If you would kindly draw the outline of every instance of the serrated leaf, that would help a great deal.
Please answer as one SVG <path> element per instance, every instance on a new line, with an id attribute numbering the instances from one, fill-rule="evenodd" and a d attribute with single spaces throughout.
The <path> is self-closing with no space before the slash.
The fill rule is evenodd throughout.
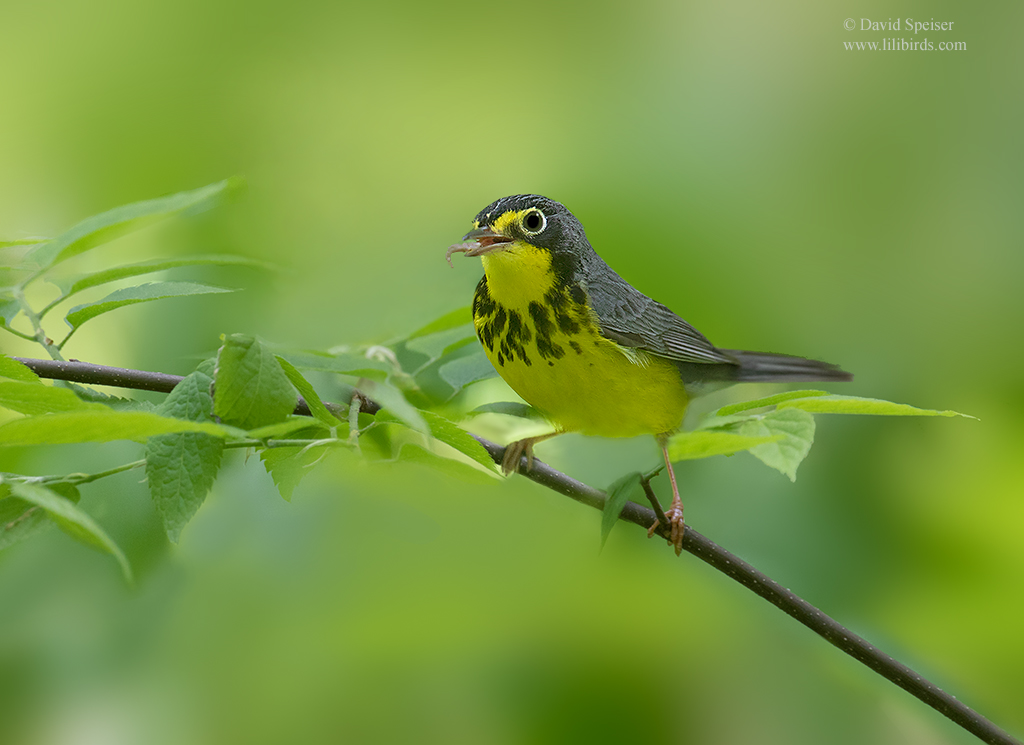
<path id="1" fill-rule="evenodd" d="M 690 432 L 681 432 L 674 435 L 669 440 L 668 451 L 672 461 L 699 459 L 719 455 L 726 455 L 750 449 L 756 446 L 781 439 L 781 435 L 771 436 L 749 436 L 728 432 L 709 430 L 699 430 Z"/>
<path id="2" fill-rule="evenodd" d="M 448 475 L 473 484 L 490 484 L 494 482 L 494 478 L 467 464 L 437 455 L 413 443 L 404 443 L 400 451 L 397 460 L 401 462 L 408 462 L 420 464 L 442 472 Z"/>
<path id="3" fill-rule="evenodd" d="M 219 351 L 215 379 L 214 412 L 223 421 L 248 430 L 283 421 L 294 411 L 298 395 L 275 356 L 267 347 L 253 337 L 237 334 L 225 337 Z"/>
<path id="4" fill-rule="evenodd" d="M 87 218 L 56 238 L 36 247 L 25 257 L 42 267 L 53 266 L 126 233 L 187 210 L 194 212 L 212 207 L 227 194 L 240 188 L 243 184 L 240 179 L 232 178 L 197 189 L 117 207 L 100 214 Z"/>
<path id="5" fill-rule="evenodd" d="M 260 458 L 285 501 L 290 501 L 295 489 L 299 483 L 312 469 L 325 452 L 323 447 L 302 448 L 298 447 L 274 447 L 260 450 Z"/>
<path id="6" fill-rule="evenodd" d="M 956 416 L 977 419 L 973 416 L 950 410 L 941 410 L 921 409 L 908 405 L 877 399 L 837 395 L 830 395 L 822 397 L 787 401 L 779 405 L 778 409 L 795 408 L 814 413 L 850 414 L 889 416 L 931 416 L 952 417 Z"/>
<path id="7" fill-rule="evenodd" d="M 135 276 L 139 276 L 181 267 L 207 265 L 243 265 L 268 267 L 268 264 L 244 256 L 224 255 L 202 255 L 176 259 L 157 259 L 115 267 L 95 273 L 55 282 L 64 294 L 50 305 L 55 305 L 82 291 L 107 283 Z"/>
<path id="8" fill-rule="evenodd" d="M 714 415 L 723 417 L 754 409 L 775 406 L 786 401 L 796 399 L 811 398 L 831 395 L 827 392 L 816 390 L 800 390 L 781 393 L 766 397 L 738 403 L 722 407 L 716 411 Z"/>
<path id="9" fill-rule="evenodd" d="M 409 340 L 443 331 L 474 322 L 473 321 L 470 305 L 452 311 L 431 322 L 417 330 L 408 337 Z"/>
<path id="10" fill-rule="evenodd" d="M 797 469 L 808 453 L 813 443 L 815 431 L 815 422 L 812 414 L 797 408 L 786 408 L 769 412 L 762 417 L 754 418 L 740 425 L 739 430 L 741 434 L 752 437 L 778 437 L 776 441 L 750 448 L 750 453 L 770 467 L 779 471 L 795 482 Z"/>
<path id="11" fill-rule="evenodd" d="M 314 417 L 328 428 L 336 427 L 341 422 L 326 407 L 313 387 L 291 363 L 278 354 L 276 358 L 289 380 L 306 402 Z"/>
<path id="12" fill-rule="evenodd" d="M 102 404 L 88 403 L 78 398 L 73 391 L 66 388 L 44 385 L 40 382 L 10 381 L 0 380 L 0 407 L 25 414 L 33 415 L 86 410 L 101 411 L 107 410 Z"/>
<path id="13" fill-rule="evenodd" d="M 14 483 L 10 485 L 12 495 L 42 508 L 57 525 L 66 533 L 84 544 L 111 555 L 117 560 L 128 583 L 132 583 L 132 574 L 130 566 L 123 552 L 97 523 L 92 518 L 70 501 L 50 489 L 37 484 Z"/>
<path id="14" fill-rule="evenodd" d="M 603 548 L 611 531 L 617 522 L 622 511 L 632 495 L 640 488 L 643 474 L 636 472 L 621 477 L 608 487 L 607 491 L 608 497 L 603 508 L 601 526 L 601 547 Z"/>
<path id="15" fill-rule="evenodd" d="M 147 443 L 146 456 L 147 463 L 146 468 L 151 496 L 170 540 L 177 544 L 183 528 L 196 513 L 205 500 L 219 470 L 224 448 L 224 440 L 207 434 L 189 432 L 152 437 Z"/>
<path id="16" fill-rule="evenodd" d="M 65 321 L 74 331 L 88 321 L 98 316 L 122 307 L 156 300 L 194 295 L 231 292 L 234 290 L 199 283 L 168 281 L 149 283 L 114 291 L 101 300 L 96 302 L 75 306 L 66 314 Z"/>
<path id="17" fill-rule="evenodd" d="M 30 416 L 13 420 L 0 425 L 0 446 L 16 446 L 130 440 L 141 442 L 152 436 L 174 432 L 199 431 L 222 437 L 237 436 L 237 430 L 207 422 L 191 422 L 165 417 L 155 413 L 138 411 L 115 411 L 103 407 L 106 411 L 92 410 Z"/>
<path id="18" fill-rule="evenodd" d="M 151 496 L 170 540 L 177 544 L 182 529 L 191 519 L 205 500 L 219 469 L 224 448 L 224 440 L 205 433 L 187 432 L 153 437 L 146 442 L 146 470 Z M 212 408 L 212 399 L 209 392 L 213 378 L 202 372 L 196 371 L 184 378 L 172 391 L 159 408 L 159 413 L 177 418 L 198 421 L 209 421 Z"/>
<path id="19" fill-rule="evenodd" d="M 214 377 L 217 363 L 217 358 L 214 356 L 205 359 L 197 365 L 195 371 L 203 373 L 212 379 Z"/>
<path id="20" fill-rule="evenodd" d="M 117 411 L 141 411 L 156 412 L 156 405 L 148 401 L 120 397 L 105 393 L 98 390 L 74 383 L 66 382 L 65 384 L 75 393 L 80 400 L 87 403 L 98 403 Z"/>
<path id="21" fill-rule="evenodd" d="M 544 420 L 545 418 L 541 412 L 529 404 L 518 402 L 493 402 L 479 406 L 467 413 L 467 417 L 477 416 L 481 414 L 490 413 L 500 414 L 533 420 Z"/>
<path id="22" fill-rule="evenodd" d="M 480 353 L 456 359 L 441 366 L 438 371 L 439 376 L 454 389 L 456 393 L 460 391 L 465 387 L 474 383 L 499 375 L 482 351 Z"/>
<path id="23" fill-rule="evenodd" d="M 40 379 L 38 375 L 22 362 L 5 355 L 0 354 L 0 377 L 21 381 L 39 383 Z"/>
<path id="24" fill-rule="evenodd" d="M 493 460 L 485 448 L 469 433 L 453 422 L 433 412 L 419 410 L 419 414 L 425 421 L 432 437 L 462 453 L 492 472 L 494 471 L 495 465 Z M 376 415 L 377 422 L 399 421 L 389 410 L 383 410 Z"/>
<path id="25" fill-rule="evenodd" d="M 406 400 L 399 390 L 383 382 L 366 380 L 362 386 L 362 392 L 389 412 L 393 419 L 402 423 L 414 430 L 429 435 L 429 429 L 420 411 Z"/>

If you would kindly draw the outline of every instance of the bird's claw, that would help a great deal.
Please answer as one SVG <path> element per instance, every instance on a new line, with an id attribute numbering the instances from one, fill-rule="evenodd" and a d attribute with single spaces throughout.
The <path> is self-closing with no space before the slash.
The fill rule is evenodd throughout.
<path id="1" fill-rule="evenodd" d="M 513 473 L 519 472 L 522 456 L 525 455 L 527 460 L 527 471 L 532 470 L 534 464 L 533 441 L 530 437 L 522 440 L 514 441 L 507 446 L 501 463 L 502 473 L 507 476 Z"/>
<path id="2" fill-rule="evenodd" d="M 675 553 L 678 557 L 682 551 L 682 545 L 685 528 L 682 506 L 678 505 L 671 508 L 665 513 L 670 525 L 670 532 L 669 543 L 674 546 Z"/>
<path id="3" fill-rule="evenodd" d="M 668 521 L 668 528 L 669 534 L 666 539 L 669 544 L 673 546 L 677 556 L 681 555 L 683 538 L 685 531 L 682 506 L 678 505 L 673 507 L 666 511 L 665 515 Z M 649 527 L 647 532 L 648 538 L 652 537 L 658 532 L 661 525 L 660 521 L 656 518 L 653 524 Z"/>

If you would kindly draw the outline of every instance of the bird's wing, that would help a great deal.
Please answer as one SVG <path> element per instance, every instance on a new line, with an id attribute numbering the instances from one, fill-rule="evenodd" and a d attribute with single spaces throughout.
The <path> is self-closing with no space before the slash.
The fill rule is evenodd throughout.
<path id="1" fill-rule="evenodd" d="M 602 333 L 607 338 L 621 345 L 640 349 L 674 361 L 689 363 L 736 363 L 735 359 L 719 350 L 696 329 L 665 306 L 640 293 L 612 270 L 606 265 L 590 272 L 587 278 L 587 290 Z"/>

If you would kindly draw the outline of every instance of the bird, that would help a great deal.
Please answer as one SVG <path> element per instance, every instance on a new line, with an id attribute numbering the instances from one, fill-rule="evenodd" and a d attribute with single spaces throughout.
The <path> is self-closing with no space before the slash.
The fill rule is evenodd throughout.
<path id="1" fill-rule="evenodd" d="M 487 358 L 511 388 L 552 423 L 554 431 L 509 443 L 501 463 L 504 475 L 534 467 L 534 445 L 567 432 L 615 438 L 653 434 L 661 450 L 673 493 L 666 530 L 677 555 L 681 552 L 685 527 L 681 498 L 668 450 L 669 437 L 680 429 L 689 403 L 698 396 L 730 384 L 746 382 L 851 381 L 853 376 L 836 365 L 796 356 L 720 348 L 666 306 L 639 292 L 601 259 L 588 241 L 583 225 L 563 204 L 535 193 L 498 198 L 478 213 L 461 243 L 450 246 L 445 257 L 450 265 L 454 252 L 481 258 L 484 274 L 476 288 L 471 306 L 474 328 Z M 650 537 L 660 525 L 656 522 L 647 533 Z"/>

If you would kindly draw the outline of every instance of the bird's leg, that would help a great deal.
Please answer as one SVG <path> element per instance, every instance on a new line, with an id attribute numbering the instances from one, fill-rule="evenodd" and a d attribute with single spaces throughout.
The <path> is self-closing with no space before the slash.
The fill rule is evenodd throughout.
<path id="1" fill-rule="evenodd" d="M 533 470 L 534 459 L 533 446 L 538 443 L 564 433 L 557 429 L 556 431 L 542 435 L 525 438 L 513 442 L 506 446 L 501 466 L 504 475 L 518 472 L 522 456 L 525 454 L 527 461 L 527 471 Z"/>
<path id="2" fill-rule="evenodd" d="M 672 488 L 673 498 L 671 506 L 665 513 L 670 532 L 669 543 L 673 545 L 677 556 L 681 554 L 683 537 L 685 528 L 683 516 L 683 508 L 679 493 L 677 484 L 667 447 L 667 437 L 659 437 L 658 441 L 661 448 Z M 652 537 L 660 525 L 660 519 L 648 529 L 648 537 Z"/>

